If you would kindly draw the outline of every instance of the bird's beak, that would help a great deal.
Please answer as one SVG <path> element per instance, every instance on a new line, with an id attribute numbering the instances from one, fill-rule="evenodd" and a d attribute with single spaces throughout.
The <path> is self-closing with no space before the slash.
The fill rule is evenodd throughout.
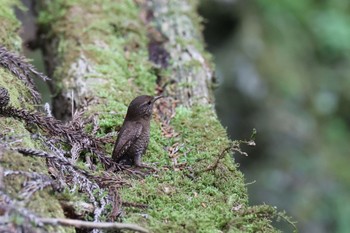
<path id="1" fill-rule="evenodd" d="M 159 99 L 165 97 L 162 95 L 158 95 L 160 96 L 155 96 L 152 101 L 153 102 L 154 102 Z"/>

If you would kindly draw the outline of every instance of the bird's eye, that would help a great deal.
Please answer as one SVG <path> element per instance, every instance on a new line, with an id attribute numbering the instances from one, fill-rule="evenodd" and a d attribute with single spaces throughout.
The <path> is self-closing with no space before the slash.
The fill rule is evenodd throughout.
<path id="1" fill-rule="evenodd" d="M 150 101 L 148 101 L 148 105 L 151 105 L 152 102 Z"/>

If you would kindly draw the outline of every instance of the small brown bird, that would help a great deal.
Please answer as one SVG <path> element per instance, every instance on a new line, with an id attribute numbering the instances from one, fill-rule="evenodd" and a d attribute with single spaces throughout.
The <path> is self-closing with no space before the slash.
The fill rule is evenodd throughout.
<path id="1" fill-rule="evenodd" d="M 152 111 L 154 102 L 164 96 L 154 96 L 143 95 L 135 98 L 129 105 L 126 116 L 120 131 L 119 132 L 113 151 L 112 158 L 115 162 L 122 164 L 129 165 L 135 165 L 138 167 L 152 168 L 141 163 L 141 157 L 145 152 L 148 146 L 150 135 L 150 123 L 152 116 Z"/>

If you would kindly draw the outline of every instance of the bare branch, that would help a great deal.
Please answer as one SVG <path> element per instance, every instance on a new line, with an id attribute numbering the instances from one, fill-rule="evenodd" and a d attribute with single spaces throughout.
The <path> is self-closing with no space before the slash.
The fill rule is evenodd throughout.
<path id="1" fill-rule="evenodd" d="M 137 232 L 148 233 L 148 230 L 135 224 L 131 224 L 110 222 L 92 222 L 72 219 L 56 218 L 42 218 L 37 216 L 29 210 L 25 208 L 19 207 L 17 203 L 11 199 L 8 195 L 0 191 L 0 196 L 4 202 L 0 204 L 0 210 L 7 211 L 13 211 L 19 214 L 26 219 L 32 222 L 37 226 L 41 227 L 45 225 L 53 225 L 72 226 L 78 228 L 102 229 L 115 229 L 132 230 Z"/>
<path id="2" fill-rule="evenodd" d="M 92 228 L 109 229 L 132 230 L 138 232 L 147 233 L 150 232 L 146 229 L 135 224 L 120 223 L 110 222 L 93 222 L 78 220 L 73 219 L 53 218 L 39 218 L 40 221 L 45 224 L 53 225 L 72 226 L 78 228 Z"/>

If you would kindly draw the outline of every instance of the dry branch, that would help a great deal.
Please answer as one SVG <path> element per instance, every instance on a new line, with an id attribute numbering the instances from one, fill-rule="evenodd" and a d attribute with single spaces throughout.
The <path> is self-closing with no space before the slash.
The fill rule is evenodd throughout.
<path id="1" fill-rule="evenodd" d="M 52 225 L 56 226 L 58 225 L 65 226 L 69 226 L 79 228 L 102 229 L 113 229 L 126 230 L 130 230 L 138 232 L 146 233 L 150 232 L 148 230 L 135 224 L 120 223 L 110 222 L 92 222 L 72 219 L 58 218 L 42 218 L 37 216 L 29 210 L 25 208 L 19 207 L 17 203 L 13 200 L 4 192 L 0 191 L 0 197 L 3 201 L 0 205 L 0 210 L 4 212 L 4 216 L 5 216 L 2 220 L 2 224 L 7 224 L 11 223 L 11 219 L 10 219 L 8 214 L 12 212 L 18 213 L 27 220 L 33 223 L 37 226 L 42 227 L 45 225 Z M 30 224 L 24 228 L 30 228 Z"/>
<path id="2" fill-rule="evenodd" d="M 40 221 L 44 224 L 53 225 L 72 226 L 78 228 L 90 228 L 109 229 L 130 230 L 138 232 L 146 233 L 150 232 L 148 230 L 135 224 L 120 223 L 110 222 L 93 222 L 78 220 L 73 219 L 55 218 L 39 218 Z"/>

